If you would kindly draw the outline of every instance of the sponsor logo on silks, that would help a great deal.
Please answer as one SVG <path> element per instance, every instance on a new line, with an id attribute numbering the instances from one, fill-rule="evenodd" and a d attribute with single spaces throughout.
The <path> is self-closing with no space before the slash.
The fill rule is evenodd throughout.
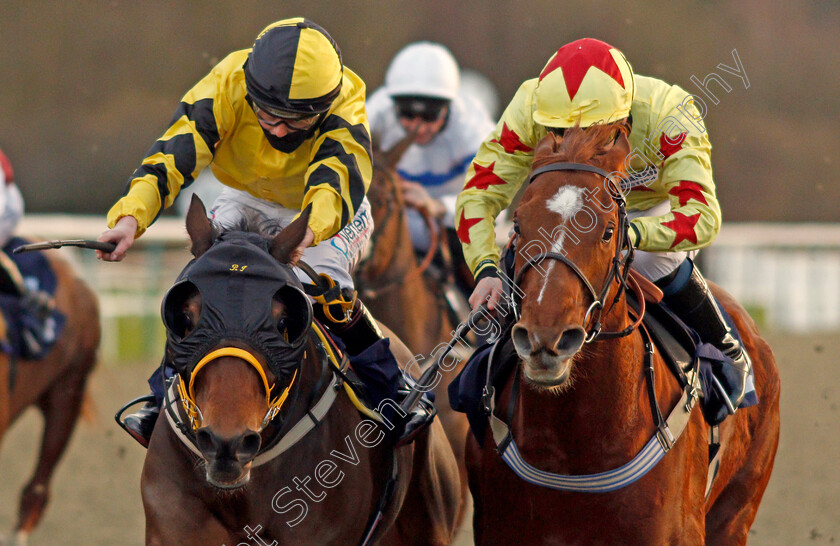
<path id="1" fill-rule="evenodd" d="M 353 262 L 355 257 L 359 254 L 362 247 L 367 241 L 372 227 L 368 210 L 363 210 L 358 214 L 341 230 L 336 235 L 330 239 L 330 244 L 336 249 L 343 254 L 348 261 Z"/>

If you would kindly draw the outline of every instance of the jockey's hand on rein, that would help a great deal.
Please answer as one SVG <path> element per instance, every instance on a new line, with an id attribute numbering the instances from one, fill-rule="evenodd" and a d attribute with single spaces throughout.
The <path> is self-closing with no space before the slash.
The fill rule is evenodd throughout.
<path id="1" fill-rule="evenodd" d="M 495 316 L 495 312 L 500 300 L 504 294 L 503 289 L 503 285 L 501 279 L 497 277 L 485 277 L 479 281 L 469 299 L 470 308 L 476 311 L 486 300 L 488 311 Z"/>
<path id="2" fill-rule="evenodd" d="M 440 218 L 446 213 L 442 203 L 430 196 L 425 188 L 419 183 L 402 180 L 402 185 L 403 197 L 407 206 L 420 210 L 426 210 L 433 218 Z"/>

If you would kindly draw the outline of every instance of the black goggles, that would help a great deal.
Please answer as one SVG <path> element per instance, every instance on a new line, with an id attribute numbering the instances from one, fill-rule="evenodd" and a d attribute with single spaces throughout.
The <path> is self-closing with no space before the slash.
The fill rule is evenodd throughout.
<path id="1" fill-rule="evenodd" d="M 433 122 L 439 120 L 448 105 L 450 101 L 445 99 L 436 99 L 421 97 L 394 97 L 394 101 L 398 117 L 405 119 L 421 118 L 424 122 Z"/>
<path id="2" fill-rule="evenodd" d="M 317 120 L 320 114 L 309 115 L 300 113 L 280 110 L 263 105 L 252 100 L 251 105 L 259 121 L 263 124 L 269 127 L 274 127 L 283 124 L 292 130 L 305 130 L 311 128 Z"/>

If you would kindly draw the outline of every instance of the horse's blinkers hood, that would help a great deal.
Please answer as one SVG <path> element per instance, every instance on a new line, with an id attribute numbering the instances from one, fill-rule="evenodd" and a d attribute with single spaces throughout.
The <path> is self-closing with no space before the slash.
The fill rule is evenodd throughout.
<path id="1" fill-rule="evenodd" d="M 270 370 L 278 379 L 290 377 L 300 361 L 312 320 L 312 309 L 300 282 L 289 266 L 280 263 L 267 251 L 270 241 L 255 233 L 227 232 L 221 235 L 205 253 L 188 264 L 162 301 L 162 315 L 167 337 L 166 359 L 186 380 L 200 359 L 223 341 L 241 341 L 266 358 Z M 196 289 L 201 297 L 201 309 L 198 321 L 188 335 L 183 324 L 183 305 Z M 284 318 L 286 336 L 281 332 L 272 313 L 272 299 L 279 299 L 286 307 Z"/>

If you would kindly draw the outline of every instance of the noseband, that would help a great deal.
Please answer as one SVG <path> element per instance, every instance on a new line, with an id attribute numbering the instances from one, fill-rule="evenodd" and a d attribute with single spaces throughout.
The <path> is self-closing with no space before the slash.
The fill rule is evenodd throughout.
<path id="1" fill-rule="evenodd" d="M 619 282 L 620 287 L 610 307 L 619 301 L 622 294 L 628 287 L 627 280 L 634 255 L 634 249 L 629 243 L 628 233 L 629 225 L 626 212 L 626 202 L 619 189 L 620 187 L 611 174 L 599 167 L 578 163 L 564 162 L 546 165 L 535 170 L 530 175 L 528 183 L 532 183 L 538 176 L 548 172 L 561 171 L 582 171 L 595 173 L 610 182 L 610 196 L 618 207 L 618 241 L 609 271 L 600 290 L 596 291 L 586 276 L 574 262 L 562 254 L 554 252 L 540 253 L 528 259 L 514 276 L 514 284 L 517 289 L 512 291 L 511 298 L 516 320 L 519 320 L 520 297 L 517 295 L 524 293 L 520 287 L 523 275 L 531 268 L 547 259 L 557 260 L 566 265 L 578 278 L 586 288 L 593 300 L 586 312 L 583 323 L 584 327 L 593 319 L 593 326 L 586 332 L 585 344 L 596 340 L 626 336 L 636 327 L 641 319 L 620 332 L 602 332 L 601 318 L 604 313 L 604 301 L 613 281 Z M 622 258 L 622 252 L 626 247 L 627 253 Z"/>

